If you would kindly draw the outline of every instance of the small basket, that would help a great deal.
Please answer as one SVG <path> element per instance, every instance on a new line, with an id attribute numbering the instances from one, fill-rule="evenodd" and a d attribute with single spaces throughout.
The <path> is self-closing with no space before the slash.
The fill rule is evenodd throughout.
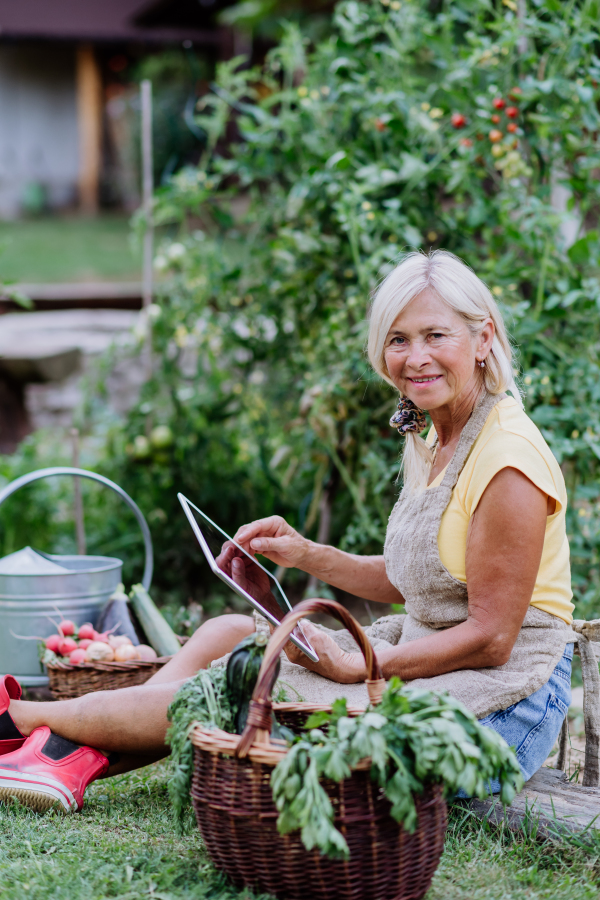
<path id="1" fill-rule="evenodd" d="M 197 726 L 190 735 L 194 748 L 194 772 L 191 794 L 197 822 L 208 851 L 215 864 L 224 870 L 238 888 L 245 887 L 291 900 L 418 900 L 426 894 L 442 853 L 447 820 L 447 809 L 440 785 L 428 786 L 415 800 L 419 824 L 412 835 L 390 816 L 390 804 L 371 778 L 370 760 L 362 760 L 349 778 L 341 782 L 322 782 L 335 810 L 335 826 L 343 833 L 350 850 L 350 860 L 335 860 L 305 849 L 298 833 L 280 835 L 276 826 L 278 813 L 273 802 L 270 781 L 273 769 L 288 751 L 282 742 L 270 741 L 270 718 L 272 708 L 282 722 L 298 732 L 311 712 L 332 707 L 303 703 L 271 704 L 270 690 L 278 657 L 299 619 L 311 613 L 327 612 L 339 619 L 353 635 L 363 653 L 369 675 L 366 683 L 372 704 L 379 704 L 385 685 L 375 654 L 362 628 L 344 608 L 334 601 L 310 600 L 298 604 L 273 633 L 264 657 L 251 705 L 246 728 L 241 736 Z M 363 710 L 349 707 L 349 715 L 357 715 Z"/>
<path id="2" fill-rule="evenodd" d="M 98 662 L 73 665 L 60 661 L 46 666 L 49 679 L 49 688 L 55 700 L 63 700 L 76 698 L 92 692 L 136 686 L 144 683 L 173 657 L 168 656 L 149 661 L 133 660 L 121 662 Z"/>

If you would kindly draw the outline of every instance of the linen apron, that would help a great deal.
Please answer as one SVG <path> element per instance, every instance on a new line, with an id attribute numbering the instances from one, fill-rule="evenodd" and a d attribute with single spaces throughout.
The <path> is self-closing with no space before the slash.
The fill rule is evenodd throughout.
<path id="1" fill-rule="evenodd" d="M 486 393 L 477 405 L 463 430 L 454 454 L 439 485 L 411 495 L 404 488 L 390 515 L 384 548 L 384 557 L 388 579 L 404 596 L 406 614 L 384 616 L 365 630 L 375 650 L 410 642 L 465 621 L 468 616 L 468 586 L 452 576 L 442 563 L 439 555 L 438 536 L 441 520 L 469 454 L 493 407 L 506 396 Z M 477 669 L 464 669 L 409 682 L 411 687 L 448 692 L 459 700 L 479 718 L 508 707 L 531 695 L 546 683 L 563 655 L 566 644 L 572 637 L 571 628 L 561 619 L 530 605 L 509 659 L 504 665 Z M 279 681 L 293 700 L 297 695 L 308 702 L 331 703 L 336 697 L 346 697 L 350 705 L 368 705 L 368 695 L 364 684 L 338 684 L 290 662 L 283 656 Z M 348 631 L 323 628 L 343 650 L 355 652 L 359 649 Z"/>

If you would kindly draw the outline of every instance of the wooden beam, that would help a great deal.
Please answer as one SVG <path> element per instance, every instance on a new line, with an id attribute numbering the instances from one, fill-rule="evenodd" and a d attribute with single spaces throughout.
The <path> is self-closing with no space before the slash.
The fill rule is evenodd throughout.
<path id="1" fill-rule="evenodd" d="M 82 212 L 92 215 L 98 212 L 99 205 L 99 184 L 101 165 L 102 133 L 102 83 L 100 70 L 92 44 L 78 45 L 76 55 L 76 77 L 79 144 L 79 199 Z"/>
<path id="2" fill-rule="evenodd" d="M 482 800 L 459 801 L 462 806 L 464 802 L 477 818 L 484 819 L 494 825 L 506 824 L 513 831 L 525 831 L 534 836 L 543 839 L 557 839 L 568 833 L 580 833 L 600 829 L 600 788 L 583 786 L 576 783 L 569 782 L 564 772 L 556 769 L 542 768 L 529 780 L 510 806 L 504 809 L 497 796 Z"/>

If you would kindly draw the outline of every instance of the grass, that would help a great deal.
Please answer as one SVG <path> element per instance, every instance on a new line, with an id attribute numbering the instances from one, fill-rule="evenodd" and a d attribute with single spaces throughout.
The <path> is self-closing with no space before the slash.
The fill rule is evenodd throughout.
<path id="1" fill-rule="evenodd" d="M 18 806 L 0 807 L 0 900 L 107 900 L 114 897 L 123 900 L 177 900 L 182 897 L 197 900 L 249 900 L 256 895 L 232 888 L 210 863 L 197 831 L 192 826 L 183 838 L 174 833 L 166 786 L 169 775 L 168 764 L 162 763 L 128 775 L 97 783 L 90 788 L 83 814 L 63 817 L 53 812 L 42 818 Z M 583 849 L 574 842 L 557 845 L 537 843 L 523 835 L 491 830 L 462 809 L 455 808 L 451 813 L 445 852 L 426 900 L 585 900 L 600 898 L 600 840 Z"/>
<path id="2" fill-rule="evenodd" d="M 96 218 L 72 217 L 45 217 L 37 219 L 0 222 L 0 281 L 44 283 L 114 280 L 141 280 L 139 253 L 135 256 L 131 248 L 129 219 L 124 215 L 105 214 Z"/>

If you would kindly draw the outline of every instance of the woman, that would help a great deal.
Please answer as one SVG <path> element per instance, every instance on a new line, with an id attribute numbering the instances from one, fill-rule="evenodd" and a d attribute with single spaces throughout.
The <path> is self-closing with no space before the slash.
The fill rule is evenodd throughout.
<path id="1" fill-rule="evenodd" d="M 490 292 L 474 273 L 451 254 L 438 251 L 428 256 L 412 253 L 382 282 L 372 306 L 368 350 L 374 369 L 402 395 L 391 423 L 407 437 L 403 461 L 405 486 L 390 516 L 383 556 L 360 557 L 308 541 L 277 516 L 242 527 L 235 538 L 253 553 L 260 553 L 279 565 L 297 567 L 332 585 L 372 601 L 404 604 L 407 614 L 380 619 L 369 630 L 386 678 L 396 675 L 416 686 L 448 690 L 515 747 L 525 779 L 547 759 L 569 705 L 572 646 L 568 645 L 572 610 L 568 546 L 565 527 L 566 491 L 561 471 L 537 428 L 525 414 L 513 379 L 510 347 L 501 316 Z M 7 796 L 22 775 L 37 799 L 53 778 L 72 794 L 71 806 L 80 805 L 86 784 L 100 774 L 116 774 L 165 755 L 166 710 L 180 682 L 227 652 L 255 627 L 251 617 L 226 616 L 206 622 L 177 656 L 144 686 L 92 695 L 59 704 L 30 704 L 19 700 L 13 682 L 0 683 L 0 744 L 13 751 L 0 759 L 0 797 Z M 347 632 L 333 632 L 304 622 L 303 627 L 320 659 L 316 665 L 290 644 L 283 679 L 308 698 L 329 701 L 333 696 L 364 697 L 364 664 Z M 246 574 L 243 558 L 231 560 L 234 577 L 243 583 Z M 419 434 L 426 428 L 425 409 L 434 423 L 425 442 Z M 74 749 L 69 740 L 90 747 Z"/>

